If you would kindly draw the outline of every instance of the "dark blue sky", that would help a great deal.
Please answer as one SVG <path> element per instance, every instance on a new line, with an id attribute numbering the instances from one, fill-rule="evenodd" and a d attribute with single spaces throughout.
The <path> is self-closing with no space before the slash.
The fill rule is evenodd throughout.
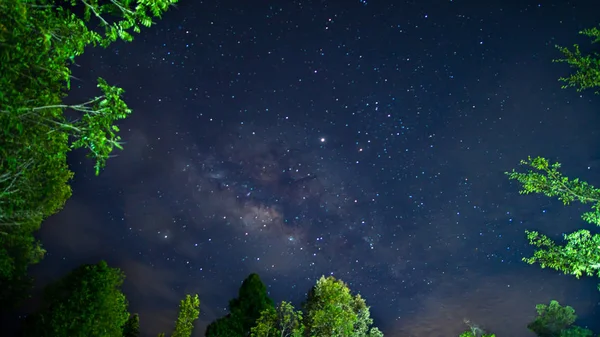
<path id="1" fill-rule="evenodd" d="M 171 330 L 179 300 L 187 293 L 199 293 L 202 312 L 195 336 L 202 336 L 208 322 L 226 313 L 227 303 L 249 272 L 259 273 L 276 301 L 291 300 L 298 305 L 318 277 L 331 274 L 342 279 L 367 299 L 377 324 L 387 336 L 453 336 L 465 328 L 465 318 L 501 335 L 528 336 L 525 324 L 535 316 L 535 304 L 555 299 L 574 307 L 585 323 L 592 323 L 600 299 L 593 280 L 578 280 L 520 262 L 533 251 L 526 242 L 524 229 L 536 229 L 555 236 L 582 226 L 579 207 L 564 208 L 559 201 L 539 196 L 519 196 L 517 187 L 503 174 L 529 155 L 541 155 L 562 162 L 565 174 L 598 183 L 600 166 L 599 96 L 562 89 L 557 79 L 570 73 L 568 67 L 550 61 L 561 56 L 553 45 L 589 44 L 577 31 L 600 23 L 594 1 L 348 1 L 182 1 L 151 29 L 144 30 L 131 44 L 117 43 L 106 50 L 93 49 L 77 60 L 75 89 L 69 99 L 77 103 L 95 94 L 95 78 L 101 76 L 126 90 L 125 98 L 135 113 L 120 125 L 126 146 L 99 177 L 93 177 L 92 163 L 76 152 L 70 159 L 75 173 L 73 197 L 62 212 L 45 223 L 40 233 L 49 255 L 34 271 L 41 283 L 59 277 L 75 266 L 104 259 L 127 273 L 125 288 L 134 312 L 139 312 L 145 334 Z"/>

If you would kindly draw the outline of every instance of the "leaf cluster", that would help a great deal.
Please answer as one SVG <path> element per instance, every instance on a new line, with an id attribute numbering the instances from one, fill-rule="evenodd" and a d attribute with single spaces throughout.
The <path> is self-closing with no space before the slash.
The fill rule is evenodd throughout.
<path id="1" fill-rule="evenodd" d="M 243 282 L 239 290 L 238 297 L 231 300 L 229 303 L 230 314 L 220 318 L 213 322 L 207 327 L 206 334 L 207 337 L 223 337 L 246 336 L 250 334 L 252 328 L 261 315 L 262 312 L 268 309 L 273 309 L 274 305 L 272 300 L 267 294 L 267 289 L 258 274 L 252 273 Z"/>
<path id="2" fill-rule="evenodd" d="M 79 337 L 98 336 L 114 337 L 122 335 L 122 328 L 129 319 L 126 299 L 120 288 L 124 279 L 124 275 L 120 270 L 108 267 L 107 263 L 102 261 L 94 265 L 84 265 L 76 269 L 59 281 L 47 287 L 45 291 L 42 309 L 35 314 L 30 316 L 24 326 L 24 337 L 65 336 Z"/>
<path id="3" fill-rule="evenodd" d="M 186 295 L 186 298 L 181 301 L 179 308 L 179 314 L 176 323 L 174 331 L 171 337 L 190 337 L 192 334 L 194 326 L 194 322 L 198 319 L 200 302 L 197 294 L 193 296 L 191 295 Z"/>
<path id="4" fill-rule="evenodd" d="M 102 94 L 84 103 L 69 105 L 62 103 L 71 86 L 71 65 L 76 57 L 82 54 L 86 47 L 99 45 L 106 47 L 118 39 L 131 41 L 133 32 L 139 32 L 141 26 L 150 26 L 153 18 L 160 18 L 164 11 L 178 0 L 112 0 L 106 3 L 95 0 L 70 0 L 60 3 L 48 0 L 2 0 L 0 4 L 0 96 L 0 290 L 0 308 L 10 309 L 26 296 L 26 284 L 31 283 L 27 275 L 27 267 L 41 260 L 45 252 L 33 235 L 43 220 L 59 211 L 71 195 L 69 182 L 73 175 L 67 164 L 67 153 L 72 149 L 85 148 L 96 162 L 95 170 L 98 175 L 115 147 L 121 149 L 121 142 L 115 122 L 128 116 L 131 111 L 121 98 L 123 89 L 108 85 L 102 78 L 98 78 L 98 86 Z M 68 109 L 80 114 L 80 118 L 69 121 L 65 113 Z"/>
<path id="5" fill-rule="evenodd" d="M 527 172 L 519 172 L 513 169 L 512 172 L 506 172 L 510 180 L 515 180 L 521 183 L 522 188 L 519 193 L 523 194 L 538 193 L 543 194 L 549 197 L 557 197 L 564 205 L 568 205 L 573 202 L 577 201 L 583 204 L 591 204 L 591 211 L 585 212 L 582 216 L 583 220 L 600 226 L 600 190 L 589 184 L 577 178 L 573 179 L 563 176 L 559 170 L 561 167 L 561 163 L 551 163 L 545 158 L 541 157 L 529 158 L 520 162 L 521 165 L 530 167 Z"/>
<path id="6" fill-rule="evenodd" d="M 121 289 L 125 276 L 121 270 L 109 267 L 105 261 L 101 261 L 95 265 L 86 264 L 75 269 L 61 279 L 47 286 L 44 290 L 43 302 L 40 309 L 27 317 L 23 323 L 20 336 L 25 337 L 65 336 L 80 337 L 140 337 L 140 320 L 138 314 L 130 314 L 127 310 L 128 303 Z M 194 323 L 198 318 L 200 302 L 197 295 L 188 295 L 180 302 L 178 318 L 171 337 L 191 337 Z"/>
<path id="7" fill-rule="evenodd" d="M 342 281 L 331 277 L 321 277 L 309 292 L 306 301 L 303 306 L 303 311 L 296 311 L 290 303 L 284 301 L 275 309 L 271 308 L 264 310 L 251 331 L 251 337 L 268 337 L 272 336 L 291 337 L 384 337 L 378 328 L 372 326 L 373 322 L 367 305 L 360 295 L 353 295 L 347 285 Z"/>
<path id="8" fill-rule="evenodd" d="M 291 303 L 283 301 L 275 308 L 269 308 L 264 310 L 259 318 L 255 323 L 255 326 L 251 328 L 251 337 L 303 337 L 305 328 L 303 322 L 302 311 L 296 311 Z"/>
<path id="9" fill-rule="evenodd" d="M 578 92 L 588 89 L 600 87 L 600 53 L 596 52 L 592 52 L 587 54 L 582 53 L 578 44 L 575 43 L 572 50 L 566 47 L 556 46 L 557 49 L 563 54 L 564 58 L 553 60 L 554 62 L 567 63 L 570 67 L 575 69 L 575 73 L 567 77 L 561 77 L 559 80 L 567 83 L 561 87 L 564 88 L 575 87 Z M 581 34 L 593 39 L 591 43 L 596 43 L 600 41 L 600 31 L 597 26 L 589 29 L 585 29 L 579 32 Z M 596 94 L 600 93 L 597 89 Z"/>
<path id="10" fill-rule="evenodd" d="M 583 229 L 563 236 L 565 243 L 561 245 L 546 236 L 536 231 L 525 231 L 530 244 L 538 248 L 532 257 L 522 259 L 529 264 L 539 263 L 542 268 L 548 267 L 579 278 L 583 275 L 600 277 L 600 235 Z M 520 163 L 530 168 L 527 172 L 518 172 L 514 170 L 506 173 L 510 179 L 518 181 L 522 187 L 521 194 L 540 193 L 550 197 L 556 197 L 566 205 L 577 201 L 583 204 L 591 204 L 591 210 L 582 215 L 583 220 L 596 225 L 600 225 L 600 190 L 589 184 L 578 179 L 571 179 L 562 175 L 560 171 L 560 163 L 550 163 L 547 159 L 540 157 L 530 158 Z"/>
<path id="11" fill-rule="evenodd" d="M 538 315 L 527 327 L 539 337 L 589 337 L 593 336 L 593 331 L 573 325 L 577 318 L 575 311 L 571 306 L 561 306 L 558 301 L 552 300 L 549 305 L 539 304 L 535 307 Z"/>

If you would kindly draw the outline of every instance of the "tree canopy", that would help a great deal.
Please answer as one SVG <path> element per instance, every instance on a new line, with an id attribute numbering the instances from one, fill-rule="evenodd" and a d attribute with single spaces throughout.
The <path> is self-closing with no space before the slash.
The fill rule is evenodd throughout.
<path id="1" fill-rule="evenodd" d="M 309 292 L 302 311 L 296 310 L 291 303 L 283 301 L 275 308 L 271 299 L 267 295 L 266 288 L 257 274 L 251 274 L 243 283 L 239 293 L 239 297 L 230 302 L 230 314 L 211 323 L 207 329 L 206 336 L 225 337 L 229 336 L 278 337 L 379 337 L 383 336 L 379 329 L 372 327 L 373 321 L 370 317 L 369 307 L 360 295 L 352 295 L 349 288 L 344 282 L 333 277 L 322 277 Z M 241 317 L 250 318 L 244 321 Z"/>
<path id="2" fill-rule="evenodd" d="M 122 329 L 129 318 L 126 299 L 120 288 L 124 280 L 124 274 L 119 270 L 108 266 L 106 262 L 102 261 L 94 265 L 82 265 L 71 272 L 62 279 L 47 287 L 45 291 L 42 308 L 30 317 L 24 326 L 24 337 L 65 336 L 79 337 L 100 336 L 110 337 L 122 335 Z"/>
<path id="3" fill-rule="evenodd" d="M 140 333 L 140 328 L 139 315 L 137 314 L 132 314 L 124 325 L 122 331 L 123 329 L 123 337 L 139 337 Z"/>
<path id="4" fill-rule="evenodd" d="M 561 88 L 575 87 L 577 91 L 583 91 L 587 89 L 600 88 L 600 53 L 596 52 L 587 53 L 582 53 L 579 45 L 575 44 L 572 50 L 566 47 L 556 46 L 564 56 L 565 58 L 553 60 L 556 62 L 566 63 L 576 71 L 567 77 L 561 77 L 559 80 L 567 83 Z M 581 34 L 593 39 L 591 43 L 596 43 L 600 42 L 600 31 L 597 26 L 592 28 L 586 29 L 579 32 Z M 600 93 L 597 89 L 596 94 Z"/>
<path id="5" fill-rule="evenodd" d="M 109 267 L 105 261 L 101 261 L 97 264 L 80 266 L 58 281 L 47 286 L 44 291 L 43 303 L 40 309 L 26 318 L 22 325 L 22 337 L 64 336 L 77 337 L 140 337 L 140 322 L 138 314 L 130 314 L 127 309 L 128 303 L 121 289 L 125 276 L 121 270 Z M 199 314 L 199 303 L 198 295 L 188 295 L 181 302 L 177 321 L 171 337 L 188 337 L 192 335 L 193 325 Z"/>
<path id="6" fill-rule="evenodd" d="M 181 301 L 179 308 L 179 314 L 176 323 L 174 331 L 171 337 L 191 337 L 194 326 L 194 322 L 198 319 L 200 302 L 198 296 L 199 295 L 190 296 L 192 295 L 186 295 L 186 298 Z"/>
<path id="7" fill-rule="evenodd" d="M 520 194 L 540 193 L 549 197 L 557 197 L 565 206 L 577 202 L 584 204 L 591 204 L 590 209 L 582 214 L 582 220 L 600 227 L 600 190 L 578 178 L 572 179 L 565 176 L 560 172 L 561 164 L 557 162 L 551 163 L 547 158 L 530 156 L 527 160 L 522 160 L 521 165 L 528 167 L 527 172 L 521 172 L 514 170 L 506 173 L 510 180 L 515 180 L 521 184 Z M 530 244 L 538 248 L 532 257 L 522 259 L 529 264 L 539 263 L 542 268 L 548 267 L 579 278 L 584 275 L 600 277 L 600 235 L 585 229 L 581 229 L 569 234 L 563 234 L 564 244 L 557 243 L 547 236 L 536 231 L 528 230 L 526 234 Z M 600 87 L 600 53 L 594 52 L 583 54 L 580 50 L 579 45 L 575 44 L 572 51 L 566 47 L 556 46 L 565 58 L 553 61 L 568 63 L 571 67 L 576 69 L 575 73 L 567 77 L 560 78 L 560 80 L 567 83 L 563 88 L 576 87 L 577 91 Z M 583 30 L 579 33 L 593 38 L 592 44 L 600 41 L 600 30 L 596 27 Z"/>
<path id="8" fill-rule="evenodd" d="M 541 304 L 537 305 L 536 308 L 538 315 L 527 327 L 539 337 L 576 337 L 592 336 L 593 332 L 590 330 L 582 328 L 578 326 L 573 326 L 573 324 L 576 320 L 575 310 L 569 306 L 562 307 L 558 301 L 552 300 L 549 305 Z"/>
<path id="9" fill-rule="evenodd" d="M 582 214 L 582 220 L 600 227 L 600 190 L 586 182 L 577 178 L 573 179 L 565 176 L 560 172 L 561 164 L 557 162 L 553 163 L 546 158 L 529 156 L 527 160 L 523 160 L 519 163 L 528 169 L 524 172 L 513 170 L 505 173 L 510 179 L 519 182 L 521 186 L 520 194 L 538 193 L 550 197 L 557 197 L 565 206 L 577 202 L 589 206 L 589 210 Z M 526 234 L 530 244 L 537 248 L 532 257 L 522 258 L 526 263 L 533 264 L 537 263 L 543 268 L 550 268 L 579 278 L 583 276 L 593 276 L 600 277 L 600 235 L 585 229 L 581 229 L 569 234 L 563 234 L 564 244 L 558 243 L 537 231 L 527 230 Z M 583 337 L 594 336 L 592 331 L 581 327 L 572 325 L 576 319 L 575 310 L 568 306 L 564 307 L 554 300 L 549 305 L 541 304 L 536 306 L 538 316 L 527 327 L 539 337 Z M 567 77 L 561 77 L 559 80 L 567 83 L 561 88 L 575 87 L 578 92 L 600 87 L 600 54 L 596 52 L 582 53 L 579 45 L 575 44 L 572 50 L 566 47 L 556 46 L 565 57 L 553 61 L 566 63 L 576 71 Z M 600 42 L 600 30 L 595 27 L 590 29 L 584 29 L 580 33 L 593 39 L 592 43 Z"/>
<path id="10" fill-rule="evenodd" d="M 308 293 L 302 310 L 296 310 L 290 302 L 282 301 L 277 307 L 273 307 L 265 293 L 266 288 L 257 274 L 251 274 L 240 287 L 238 298 L 232 300 L 233 308 L 251 308 L 244 312 L 251 313 L 258 307 L 265 307 L 254 321 L 248 323 L 251 327 L 246 331 L 238 314 L 231 314 L 213 322 L 210 333 L 220 337 L 235 336 L 270 337 L 383 337 L 383 333 L 373 325 L 368 306 L 359 294 L 354 295 L 343 281 L 330 277 L 321 277 Z M 127 301 L 120 288 L 125 278 L 122 271 L 108 266 L 103 260 L 96 264 L 80 266 L 58 281 L 46 286 L 42 307 L 23 322 L 21 337 L 35 336 L 140 337 L 140 317 L 136 314 L 130 314 L 127 310 Z M 536 307 L 538 315 L 527 327 L 539 337 L 590 337 L 594 334 L 590 330 L 574 325 L 577 316 L 571 307 L 563 307 L 555 300 L 548 305 L 540 305 Z M 187 295 L 180 303 L 178 316 L 171 337 L 192 337 L 194 322 L 198 319 L 200 302 L 197 295 Z M 466 320 L 469 327 L 459 337 L 495 337 Z M 252 297 L 250 291 L 259 291 Z M 161 332 L 158 337 L 168 336 Z"/>
<path id="11" fill-rule="evenodd" d="M 313 337 L 321 336 L 340 337 L 344 336 L 361 337 L 378 337 L 384 335 L 375 327 L 371 327 L 373 321 L 370 317 L 369 308 L 364 300 L 359 294 L 353 296 L 350 290 L 344 282 L 333 277 L 333 276 L 320 278 L 308 294 L 307 299 L 303 306 L 305 311 L 304 320 L 304 324 L 306 328 L 306 335 Z"/>
<path id="12" fill-rule="evenodd" d="M 526 231 L 530 243 L 538 248 L 532 257 L 522 259 L 529 264 L 539 263 L 542 268 L 548 267 L 579 278 L 583 275 L 600 277 L 600 234 L 592 234 L 589 230 L 581 229 L 572 233 L 563 235 L 565 243 L 561 245 L 538 231 Z M 507 172 L 509 179 L 519 181 L 522 186 L 521 194 L 540 193 L 550 197 L 556 197 L 566 205 L 576 201 L 585 204 L 591 204 L 591 210 L 586 212 L 582 216 L 583 220 L 596 225 L 600 225 L 600 190 L 585 182 L 563 176 L 560 172 L 560 163 L 550 163 L 547 159 L 539 157 L 523 160 L 521 164 L 529 167 L 528 172 Z"/>
<path id="13" fill-rule="evenodd" d="M 96 161 L 95 170 L 98 175 L 115 148 L 122 148 L 115 122 L 128 116 L 132 112 L 122 99 L 123 89 L 109 85 L 104 79 L 99 78 L 97 84 L 101 94 L 79 104 L 64 104 L 63 99 L 70 89 L 71 73 L 69 66 L 90 46 L 107 47 L 116 40 L 132 41 L 132 32 L 140 32 L 142 26 L 151 27 L 153 18 L 159 18 L 176 0 L 115 0 L 108 2 L 70 0 L 59 3 L 48 0 L 6 0 L 0 2 L 0 100 L 0 209 L 0 305 L 3 310 L 13 308 L 26 294 L 30 283 L 26 267 L 40 261 L 45 252 L 33 235 L 43 220 L 59 211 L 71 195 L 69 181 L 74 176 L 67 166 L 66 157 L 70 149 L 87 148 L 90 157 Z M 69 121 L 64 113 L 68 110 L 79 114 L 79 118 Z"/>
<path id="14" fill-rule="evenodd" d="M 207 328 L 206 333 L 207 337 L 247 336 L 250 335 L 251 329 L 255 324 L 256 320 L 260 317 L 262 312 L 267 309 L 273 309 L 274 305 L 272 299 L 268 296 L 266 287 L 260 278 L 258 274 L 252 273 L 243 282 L 239 290 L 238 297 L 233 299 L 229 303 L 230 313 L 226 316 L 218 319 L 210 324 Z"/>
<path id="15" fill-rule="evenodd" d="M 255 323 L 255 325 L 251 330 L 251 337 L 303 337 L 305 328 L 302 319 L 302 311 L 296 311 L 292 304 L 283 300 L 276 308 L 269 308 L 264 310 L 259 318 Z"/>

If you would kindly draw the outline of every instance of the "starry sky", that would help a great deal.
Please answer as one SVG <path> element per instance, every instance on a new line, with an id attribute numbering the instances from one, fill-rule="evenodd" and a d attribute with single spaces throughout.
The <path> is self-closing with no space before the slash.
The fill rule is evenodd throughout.
<path id="1" fill-rule="evenodd" d="M 380 1 L 376 0 L 316 1 L 182 1 L 131 43 L 116 43 L 108 49 L 90 49 L 78 61 L 69 102 L 79 102 L 97 94 L 94 80 L 100 76 L 127 90 L 124 98 L 135 112 L 120 125 L 125 146 L 97 178 L 83 152 L 74 152 L 69 160 L 75 172 L 73 195 L 62 212 L 46 221 L 39 235 L 49 254 L 33 271 L 40 285 L 60 277 L 75 266 L 104 259 L 127 273 L 125 288 L 132 312 L 139 312 L 144 333 L 151 335 L 172 329 L 180 299 L 187 293 L 199 293 L 202 309 L 195 336 L 203 336 L 207 323 L 227 313 L 227 303 L 248 273 L 259 272 L 275 301 L 289 300 L 298 305 L 321 274 L 339 277 L 366 298 L 377 326 L 388 336 L 453 336 L 465 329 L 465 318 L 499 335 L 532 336 L 524 326 L 535 316 L 535 304 L 555 299 L 574 307 L 585 324 L 592 324 L 600 298 L 593 280 L 578 280 L 520 262 L 533 251 L 526 242 L 524 229 L 537 229 L 556 236 L 586 226 L 580 218 L 581 206 L 563 207 L 559 201 L 540 196 L 519 196 L 519 187 L 503 174 L 529 155 L 541 155 L 562 162 L 565 174 L 598 183 L 600 169 L 599 96 L 562 89 L 558 77 L 569 74 L 568 66 L 550 61 L 561 56 L 553 45 L 590 44 L 577 31 L 599 24 L 593 1 L 468 1 L 464 0 Z"/>

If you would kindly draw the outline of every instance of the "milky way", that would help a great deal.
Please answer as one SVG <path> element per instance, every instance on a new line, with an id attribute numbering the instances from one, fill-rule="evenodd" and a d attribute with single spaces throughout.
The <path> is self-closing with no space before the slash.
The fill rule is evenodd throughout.
<path id="1" fill-rule="evenodd" d="M 370 304 L 373 318 L 387 336 L 453 336 L 465 329 L 465 318 L 501 335 L 523 336 L 537 304 L 554 299 L 574 307 L 581 318 L 590 317 L 598 298 L 593 282 L 566 278 L 520 261 L 531 252 L 523 230 L 536 228 L 555 236 L 581 226 L 577 210 L 547 198 L 520 195 L 504 174 L 529 155 L 539 155 L 563 162 L 567 174 L 598 184 L 598 96 L 561 89 L 557 78 L 568 75 L 568 67 L 550 61 L 560 56 L 554 45 L 584 44 L 576 32 L 598 24 L 597 10 L 591 3 L 574 5 L 566 1 L 357 1 L 281 1 L 259 2 L 182 0 L 155 25 L 116 49 L 93 49 L 78 58 L 70 101 L 83 102 L 98 94 L 94 84 L 99 76 L 127 91 L 124 96 L 134 113 L 119 125 L 126 148 L 108 161 L 106 170 L 95 178 L 90 163 L 76 150 L 69 159 L 75 174 L 72 197 L 63 211 L 43 224 L 40 236 L 49 254 L 34 270 L 40 284 L 56 278 L 79 264 L 103 259 L 127 273 L 125 288 L 133 312 L 140 312 L 143 334 L 152 335 L 171 329 L 179 301 L 187 292 L 200 294 L 201 313 L 195 337 L 202 336 L 207 323 L 226 314 L 228 300 L 236 295 L 241 281 L 252 271 L 260 274 L 275 301 L 288 300 L 298 306 L 319 276 L 332 274 L 344 280 Z"/>
<path id="2" fill-rule="evenodd" d="M 295 128 L 288 126 L 255 126 L 239 127 L 214 138 L 214 143 L 202 149 L 196 145 L 186 149 L 186 155 L 178 161 L 174 168 L 173 177 L 189 194 L 184 208 L 197 209 L 195 216 L 210 218 L 217 226 L 228 226 L 234 234 L 246 241 L 257 235 L 267 238 L 280 249 L 280 245 L 285 244 L 285 254 L 324 255 L 330 263 L 334 254 L 351 254 L 353 250 L 370 248 L 378 239 L 371 237 L 378 229 L 364 224 L 371 223 L 368 212 L 359 201 L 368 197 L 369 182 L 357 172 L 347 168 L 335 149 L 330 148 L 326 138 L 294 133 Z M 363 238 L 363 243 L 356 244 L 356 237 Z M 270 255 L 276 252 L 266 252 Z"/>

